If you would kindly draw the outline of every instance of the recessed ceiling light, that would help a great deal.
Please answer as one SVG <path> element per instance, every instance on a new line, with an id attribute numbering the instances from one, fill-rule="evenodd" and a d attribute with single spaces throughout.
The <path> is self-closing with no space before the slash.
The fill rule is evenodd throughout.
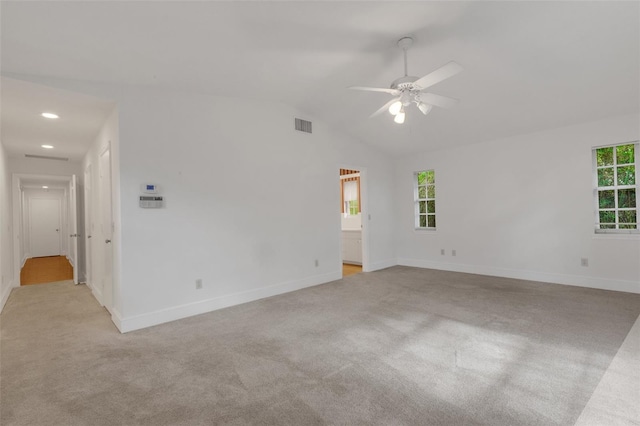
<path id="1" fill-rule="evenodd" d="M 42 186 L 42 189 L 48 189 L 48 186 Z"/>
<path id="2" fill-rule="evenodd" d="M 46 118 L 55 119 L 59 118 L 60 117 L 56 114 L 47 112 L 43 112 L 41 115 Z"/>
<path id="3" fill-rule="evenodd" d="M 42 148 L 48 149 L 52 149 L 55 147 L 51 145 L 43 144 L 45 145 L 41 145 Z"/>

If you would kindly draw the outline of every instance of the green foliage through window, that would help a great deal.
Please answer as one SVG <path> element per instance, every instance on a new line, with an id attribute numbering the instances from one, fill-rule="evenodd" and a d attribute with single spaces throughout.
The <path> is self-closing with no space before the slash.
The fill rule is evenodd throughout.
<path id="1" fill-rule="evenodd" d="M 638 230 L 637 211 L 637 194 L 638 188 L 636 176 L 638 172 L 637 156 L 638 142 L 594 149 L 596 170 L 598 216 L 596 229 L 607 229 Z"/>
<path id="2" fill-rule="evenodd" d="M 436 225 L 435 184 L 435 170 L 424 171 L 416 172 L 414 176 L 414 188 L 416 192 L 416 228 L 429 229 L 435 229 Z"/>
<path id="3" fill-rule="evenodd" d="M 349 215 L 357 215 L 359 212 L 358 200 L 350 200 L 349 202 L 348 200 L 348 205 Z"/>

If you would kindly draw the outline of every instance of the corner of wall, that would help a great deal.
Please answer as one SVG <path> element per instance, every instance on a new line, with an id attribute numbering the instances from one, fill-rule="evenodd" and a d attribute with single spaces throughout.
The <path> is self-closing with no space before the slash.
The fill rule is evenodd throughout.
<path id="1" fill-rule="evenodd" d="M 1 295 L 0 296 L 0 314 L 4 308 L 5 305 L 8 300 L 11 293 L 13 289 L 13 281 L 9 281 L 7 287 L 3 290 Z"/>
<path id="2" fill-rule="evenodd" d="M 371 272 L 380 270 L 384 269 L 398 265 L 398 260 L 396 259 L 386 259 L 384 260 L 369 264 L 368 270 L 364 271 L 365 272 Z"/>

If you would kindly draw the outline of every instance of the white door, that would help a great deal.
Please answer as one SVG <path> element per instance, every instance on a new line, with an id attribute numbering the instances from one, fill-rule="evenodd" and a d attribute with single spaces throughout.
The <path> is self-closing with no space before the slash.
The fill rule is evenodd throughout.
<path id="1" fill-rule="evenodd" d="M 78 272 L 79 268 L 78 259 L 78 242 L 77 237 L 78 237 L 77 214 L 77 196 L 76 191 L 77 189 L 76 176 L 72 175 L 69 185 L 69 258 L 73 266 L 73 278 L 74 284 L 78 284 Z"/>
<path id="2" fill-rule="evenodd" d="M 91 190 L 92 180 L 91 165 L 88 165 L 84 173 L 84 213 L 85 217 L 84 226 L 85 226 L 84 233 L 85 243 L 86 275 L 86 282 L 93 286 L 93 269 L 92 246 L 92 231 L 93 227 L 92 204 L 93 203 Z"/>
<path id="3" fill-rule="evenodd" d="M 113 286 L 112 277 L 113 254 L 111 241 L 113 228 L 112 220 L 111 191 L 111 174 L 110 147 L 109 146 L 101 153 L 99 161 L 100 191 L 100 232 L 104 255 L 101 281 L 104 306 L 111 312 L 113 300 Z"/>
<path id="4" fill-rule="evenodd" d="M 60 237 L 61 221 L 61 205 L 59 199 L 29 198 L 29 226 L 31 257 L 56 256 L 61 255 L 61 241 Z"/>

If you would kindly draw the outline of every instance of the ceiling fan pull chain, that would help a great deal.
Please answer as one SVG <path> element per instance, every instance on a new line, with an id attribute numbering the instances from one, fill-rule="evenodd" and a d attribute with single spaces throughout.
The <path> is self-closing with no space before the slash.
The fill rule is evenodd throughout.
<path id="1" fill-rule="evenodd" d="M 404 53 L 404 75 L 405 77 L 408 76 L 408 68 L 407 53 L 407 49 L 406 47 L 403 49 Z"/>

